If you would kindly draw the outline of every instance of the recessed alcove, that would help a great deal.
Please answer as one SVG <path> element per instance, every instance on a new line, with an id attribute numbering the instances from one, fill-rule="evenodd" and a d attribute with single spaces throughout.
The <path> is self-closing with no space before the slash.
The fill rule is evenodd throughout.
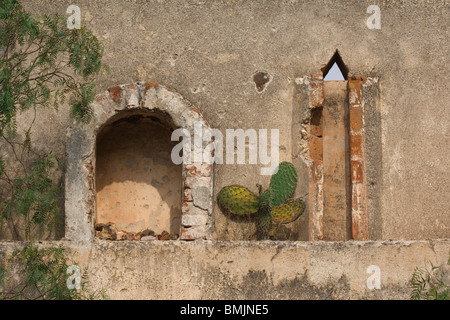
<path id="1" fill-rule="evenodd" d="M 95 100 L 91 105 L 94 117 L 90 123 L 75 122 L 68 128 L 66 143 L 65 200 L 65 238 L 74 241 L 92 241 L 99 231 L 99 225 L 113 223 L 117 231 L 132 233 L 138 233 L 144 229 L 162 235 L 165 230 L 167 236 L 160 239 L 180 240 L 211 239 L 212 223 L 214 164 L 206 162 L 196 162 L 192 155 L 194 151 L 191 143 L 185 145 L 191 147 L 191 154 L 180 164 L 171 158 L 173 147 L 186 139 L 187 142 L 194 141 L 194 124 L 206 130 L 211 129 L 200 113 L 192 104 L 176 92 L 154 82 L 139 82 L 132 84 L 115 86 L 96 96 Z M 140 240 L 136 235 L 130 239 L 126 233 L 125 237 L 112 236 L 110 240 Z M 107 226 L 102 226 L 102 232 Z"/>
<path id="2" fill-rule="evenodd" d="M 377 171 L 381 162 L 379 158 L 380 121 L 376 105 L 379 92 L 378 79 L 350 73 L 338 50 L 335 50 L 330 60 L 320 68 L 320 72 L 296 79 L 297 89 L 295 98 L 299 103 L 293 111 L 295 116 L 302 115 L 301 120 L 293 124 L 293 130 L 301 139 L 293 144 L 294 165 L 307 171 L 308 187 L 308 202 L 307 222 L 302 239 L 336 241 L 351 240 L 364 240 L 379 237 L 381 230 L 378 213 L 379 203 L 376 196 L 379 191 L 377 183 L 367 183 L 379 179 Z"/>
<path id="3" fill-rule="evenodd" d="M 113 222 L 119 231 L 138 233 L 148 228 L 159 235 L 164 231 L 174 234 L 180 234 L 181 212 L 182 165 L 175 165 L 171 160 L 171 151 L 176 143 L 171 141 L 171 133 L 174 127 L 163 114 L 146 111 L 125 111 L 111 119 L 101 130 L 97 136 L 96 149 L 96 168 L 95 175 L 96 197 L 96 224 L 103 224 Z"/>

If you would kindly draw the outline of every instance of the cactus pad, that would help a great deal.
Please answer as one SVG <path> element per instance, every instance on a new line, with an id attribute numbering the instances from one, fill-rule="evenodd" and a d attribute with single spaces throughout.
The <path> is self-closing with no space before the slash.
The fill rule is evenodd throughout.
<path id="1" fill-rule="evenodd" d="M 257 231 L 257 239 L 260 240 L 264 240 L 269 238 L 269 235 L 272 228 L 272 219 L 270 214 L 270 210 L 269 206 L 264 208 L 260 208 L 259 211 L 256 221 Z"/>
<path id="2" fill-rule="evenodd" d="M 270 205 L 272 194 L 271 189 L 267 189 L 261 194 L 260 199 L 260 206 L 261 208 L 265 208 L 270 207 Z"/>
<path id="3" fill-rule="evenodd" d="M 272 207 L 278 206 L 285 202 L 294 192 L 297 184 L 297 176 L 296 171 L 292 163 L 287 162 L 283 162 L 279 164 L 277 172 L 272 176 L 269 187 L 270 197 L 269 206 Z"/>
<path id="4" fill-rule="evenodd" d="M 218 204 L 221 210 L 225 213 L 230 213 L 236 215 L 248 215 L 256 213 L 258 211 L 259 203 L 259 198 L 255 194 L 245 187 L 238 185 L 233 185 L 222 188 L 217 197 Z"/>
<path id="5" fill-rule="evenodd" d="M 303 212 L 305 207 L 303 201 L 300 199 L 290 199 L 282 204 L 273 208 L 270 213 L 273 223 L 278 224 L 285 224 L 290 223 L 296 220 Z"/>

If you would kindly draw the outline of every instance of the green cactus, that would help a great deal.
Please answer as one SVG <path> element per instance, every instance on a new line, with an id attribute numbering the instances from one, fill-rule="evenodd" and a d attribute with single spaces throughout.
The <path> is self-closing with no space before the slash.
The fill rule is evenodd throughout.
<path id="1" fill-rule="evenodd" d="M 260 208 L 266 208 L 271 206 L 272 198 L 272 189 L 268 188 L 270 189 L 267 189 L 263 192 L 262 192 L 260 196 L 260 200 L 259 204 Z"/>
<path id="2" fill-rule="evenodd" d="M 282 204 L 273 208 L 270 213 L 271 218 L 274 224 L 286 224 L 290 223 L 294 221 L 303 213 L 304 209 L 304 202 L 300 199 L 289 199 Z"/>
<path id="3" fill-rule="evenodd" d="M 222 188 L 218 195 L 217 200 L 219 206 L 223 212 L 242 216 L 243 215 L 248 215 L 253 214 L 257 212 L 259 207 L 259 198 L 252 192 L 248 189 L 242 186 L 238 185 L 233 185 Z"/>
<path id="4" fill-rule="evenodd" d="M 269 235 L 273 225 L 272 220 L 270 213 L 270 209 L 271 208 L 267 207 L 264 209 L 260 207 L 260 209 L 256 218 L 257 236 L 257 240 L 261 240 L 269 238 Z"/>
<path id="5" fill-rule="evenodd" d="M 294 193 L 297 182 L 297 175 L 294 167 L 291 163 L 283 162 L 279 164 L 276 172 L 271 178 L 269 188 L 263 192 L 259 184 L 259 196 L 257 196 L 248 189 L 239 185 L 233 185 L 222 188 L 217 197 L 218 205 L 224 213 L 230 213 L 239 216 L 257 214 L 256 218 L 257 234 L 258 240 L 274 238 L 280 225 L 290 223 L 296 220 L 304 212 L 304 202 L 300 199 L 289 199 Z"/>
<path id="6" fill-rule="evenodd" d="M 270 202 L 270 206 L 273 207 L 278 206 L 285 202 L 294 192 L 297 184 L 297 176 L 296 171 L 292 163 L 287 162 L 283 162 L 279 164 L 277 172 L 271 177 L 269 188 L 271 195 Z"/>

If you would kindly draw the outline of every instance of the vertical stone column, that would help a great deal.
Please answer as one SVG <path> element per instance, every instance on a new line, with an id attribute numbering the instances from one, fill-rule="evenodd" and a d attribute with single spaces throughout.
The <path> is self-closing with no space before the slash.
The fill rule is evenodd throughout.
<path id="1" fill-rule="evenodd" d="M 367 200 L 366 179 L 364 143 L 365 137 L 363 122 L 363 110 L 362 85 L 366 79 L 357 75 L 350 77 L 348 82 L 349 92 L 349 115 L 351 171 L 352 205 L 352 239 L 359 240 L 368 240 L 369 236 L 368 227 Z"/>
<path id="2" fill-rule="evenodd" d="M 323 153 L 323 119 L 322 117 L 324 101 L 324 83 L 322 73 L 318 74 L 312 74 L 311 78 L 309 106 L 311 110 L 309 145 L 310 155 L 312 162 L 310 167 L 309 196 L 309 238 L 311 241 L 323 239 Z"/>
<path id="3" fill-rule="evenodd" d="M 348 115 L 348 104 L 347 81 L 325 81 L 324 86 L 323 129 L 323 191 L 324 199 L 323 220 L 324 240 L 329 240 L 334 241 L 351 239 L 351 213 L 350 166 Z"/>

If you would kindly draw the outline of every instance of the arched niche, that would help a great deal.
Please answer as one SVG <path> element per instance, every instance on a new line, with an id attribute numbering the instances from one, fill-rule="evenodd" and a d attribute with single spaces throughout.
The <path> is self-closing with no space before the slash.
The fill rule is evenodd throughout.
<path id="1" fill-rule="evenodd" d="M 113 221 L 118 230 L 130 233 L 138 233 L 148 229 L 153 230 L 157 235 L 165 231 L 171 234 L 179 234 L 181 225 L 181 198 L 182 176 L 181 165 L 175 165 L 171 160 L 171 150 L 178 143 L 171 140 L 171 133 L 174 129 L 164 114 L 150 111 L 145 110 L 128 110 L 119 113 L 108 121 L 99 132 L 96 141 L 95 189 L 96 197 L 96 224 L 105 224 Z"/>
<path id="2" fill-rule="evenodd" d="M 186 240 L 210 238 L 213 202 L 213 165 L 208 163 L 183 163 L 178 166 L 169 163 L 169 152 L 173 145 L 179 143 L 170 140 L 171 132 L 179 128 L 186 129 L 191 135 L 193 141 L 194 123 L 200 123 L 204 129 L 208 130 L 209 126 L 196 108 L 180 95 L 154 82 L 140 82 L 135 84 L 115 86 L 98 95 L 91 106 L 94 114 L 93 120 L 88 124 L 75 122 L 68 128 L 66 150 L 65 199 L 65 238 L 74 241 L 92 241 L 95 234 L 94 226 L 96 222 L 114 222 L 131 231 L 136 231 L 141 228 L 167 228 L 169 232 L 179 234 L 179 239 Z"/>

